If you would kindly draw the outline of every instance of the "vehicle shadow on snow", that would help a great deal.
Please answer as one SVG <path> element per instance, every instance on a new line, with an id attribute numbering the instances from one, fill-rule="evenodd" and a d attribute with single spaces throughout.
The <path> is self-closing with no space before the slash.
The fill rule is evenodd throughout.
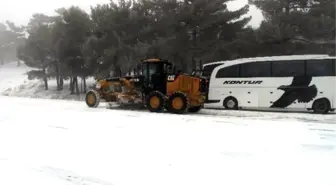
<path id="1" fill-rule="evenodd" d="M 318 114 L 311 112 L 313 111 L 308 111 L 300 110 L 302 111 L 290 110 L 282 110 L 260 109 L 246 109 L 232 110 L 228 110 L 217 108 L 206 107 L 200 114 L 212 114 L 209 112 L 214 112 L 212 113 L 217 114 L 220 116 L 229 116 L 240 117 L 259 118 L 269 120 L 267 119 L 277 120 L 292 119 L 305 122 L 316 123 L 328 123 L 335 124 L 336 122 L 336 112 L 334 111 L 327 114 Z"/>
<path id="2" fill-rule="evenodd" d="M 295 114 L 299 114 L 297 113 L 304 114 L 309 114 L 320 115 L 322 114 L 317 114 L 311 111 L 301 110 L 297 110 L 279 109 L 261 109 L 263 108 L 257 109 L 247 108 L 236 110 L 227 110 L 223 108 L 205 107 L 205 109 L 209 110 L 226 111 L 234 111 L 251 112 L 256 112 L 273 113 L 278 113 Z M 336 115 L 336 111 L 332 111 L 330 112 L 323 115 Z"/>
<path id="3" fill-rule="evenodd" d="M 234 110 L 214 109 L 206 108 L 197 113 L 189 113 L 181 115 L 175 115 L 178 116 L 183 116 L 187 117 L 191 116 L 195 118 L 199 116 L 203 118 L 205 117 L 232 118 L 244 118 L 258 120 L 274 120 L 285 121 L 289 119 L 309 123 L 319 123 L 336 124 L 336 114 L 332 114 L 334 113 L 324 115 L 304 112 L 294 111 L 276 111 L 244 110 Z M 126 107 L 115 106 L 111 107 L 107 106 L 101 106 L 102 109 L 104 107 L 111 110 L 122 111 L 129 111 L 134 112 L 149 113 L 145 107 L 136 107 L 128 106 L 130 107 L 124 106 Z M 172 114 L 166 111 L 165 111 L 159 114 Z M 139 117 L 141 115 L 133 115 L 133 114 L 129 116 L 135 117 Z"/>

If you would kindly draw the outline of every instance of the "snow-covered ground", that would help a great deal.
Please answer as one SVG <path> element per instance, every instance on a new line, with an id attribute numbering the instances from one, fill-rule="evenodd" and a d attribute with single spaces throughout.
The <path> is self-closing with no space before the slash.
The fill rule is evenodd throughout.
<path id="1" fill-rule="evenodd" d="M 297 184 L 332 185 L 336 184 L 335 174 L 336 166 L 336 125 L 323 123 L 313 124 L 301 121 L 286 120 L 256 119 L 234 117 L 217 116 L 213 117 L 205 116 L 158 114 L 144 112 L 113 110 L 108 110 L 103 107 L 96 109 L 87 108 L 82 102 L 72 101 L 32 99 L 8 97 L 1 97 L 0 102 L 6 107 L 1 108 L 0 121 L 0 184 L 12 185 L 27 184 L 42 185 L 46 184 L 127 185 L 139 184 L 150 185 L 165 184 L 169 185 L 202 184 Z"/>
<path id="2" fill-rule="evenodd" d="M 336 157 L 336 114 L 320 115 L 302 113 L 278 113 L 243 111 L 203 110 L 199 114 L 185 115 L 158 114 L 141 111 L 109 110 L 102 105 L 96 109 L 88 108 L 82 101 L 40 99 L 0 96 L 0 185 L 116 185 L 215 185 L 219 184 L 240 185 L 252 184 L 265 185 L 301 184 L 310 185 L 335 185 Z M 27 89 L 28 85 L 40 83 L 21 79 L 23 74 L 27 68 L 4 70 L 0 68 L 0 88 L 15 96 L 17 92 L 34 97 L 28 93 L 37 92 L 36 88 Z M 21 90 L 16 87 L 21 85 Z"/>

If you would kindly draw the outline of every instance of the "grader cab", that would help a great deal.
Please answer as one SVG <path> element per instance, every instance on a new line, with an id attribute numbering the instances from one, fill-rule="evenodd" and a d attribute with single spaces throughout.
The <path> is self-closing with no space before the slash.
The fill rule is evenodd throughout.
<path id="1" fill-rule="evenodd" d="M 186 74 L 175 72 L 174 70 L 173 64 L 166 60 L 158 59 L 148 59 L 141 61 L 139 67 L 138 75 L 123 77 L 118 77 L 98 80 L 96 84 L 96 88 L 89 91 L 86 95 L 86 104 L 90 107 L 97 107 L 101 98 L 108 102 L 112 102 L 120 105 L 127 104 L 143 104 L 150 112 L 161 112 L 165 110 L 172 113 L 181 114 L 187 112 L 198 112 L 203 106 L 206 94 L 206 84 L 205 79 Z"/>

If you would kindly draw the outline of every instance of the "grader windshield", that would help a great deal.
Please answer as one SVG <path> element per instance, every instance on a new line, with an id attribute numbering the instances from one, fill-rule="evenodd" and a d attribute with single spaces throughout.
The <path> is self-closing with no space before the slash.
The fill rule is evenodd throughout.
<path id="1" fill-rule="evenodd" d="M 166 91 L 166 78 L 167 72 L 172 64 L 166 60 L 154 59 L 148 59 L 143 61 L 142 61 L 141 65 L 142 71 L 142 75 L 144 78 L 144 84 L 145 92 L 151 92 L 155 90 L 165 93 Z"/>
<path id="2" fill-rule="evenodd" d="M 147 64 L 143 64 L 142 67 L 142 73 L 145 77 L 145 79 L 149 79 L 147 80 L 151 81 L 151 77 L 155 74 L 156 74 L 160 73 L 161 69 L 160 71 L 160 67 L 159 65 L 154 63 L 155 64 L 151 63 L 145 63 Z"/>
<path id="3" fill-rule="evenodd" d="M 154 74 L 154 76 L 159 76 L 167 74 L 171 69 L 173 65 L 169 62 L 167 60 L 153 59 L 148 59 L 143 61 L 141 67 L 142 71 L 142 75 L 145 77 L 145 81 L 150 82 L 152 82 L 152 78 Z"/>

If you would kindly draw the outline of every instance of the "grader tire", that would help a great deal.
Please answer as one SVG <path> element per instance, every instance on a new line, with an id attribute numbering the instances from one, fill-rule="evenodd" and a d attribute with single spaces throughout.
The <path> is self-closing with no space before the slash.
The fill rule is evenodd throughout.
<path id="1" fill-rule="evenodd" d="M 162 112 L 164 110 L 165 104 L 165 97 L 161 92 L 157 91 L 154 91 L 150 93 L 146 96 L 146 100 L 145 102 L 147 109 L 151 112 Z"/>
<path id="2" fill-rule="evenodd" d="M 189 103 L 187 96 L 184 93 L 180 92 L 175 92 L 168 98 L 167 105 L 168 111 L 175 114 L 182 114 L 186 113 L 188 109 Z"/>
<path id="3" fill-rule="evenodd" d="M 88 107 L 93 108 L 99 107 L 98 106 L 100 102 L 100 97 L 98 92 L 94 90 L 91 90 L 87 92 L 85 97 L 85 101 Z"/>

